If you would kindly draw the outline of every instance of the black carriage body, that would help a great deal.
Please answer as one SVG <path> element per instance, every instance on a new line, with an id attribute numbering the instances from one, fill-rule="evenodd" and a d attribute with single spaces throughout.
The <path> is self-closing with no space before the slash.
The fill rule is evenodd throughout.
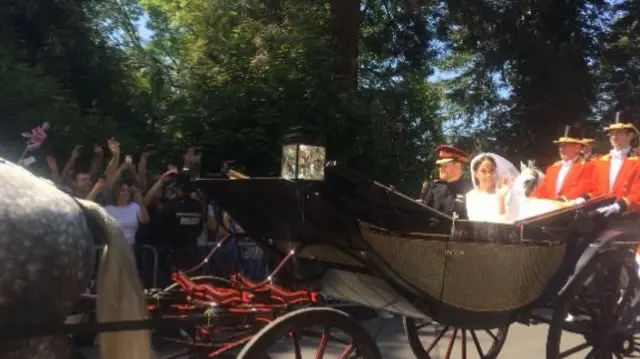
<path id="1" fill-rule="evenodd" d="M 514 321 L 548 293 L 555 295 L 573 271 L 580 236 L 575 232 L 578 210 L 562 210 L 515 224 L 482 223 L 455 219 L 426 206 L 343 166 L 327 167 L 325 182 L 296 182 L 274 178 L 239 180 L 199 180 L 198 185 L 235 219 L 248 234 L 284 254 L 294 251 L 307 266 L 299 269 L 307 273 L 320 273 L 312 285 L 331 297 L 346 300 L 409 317 L 420 318 L 428 317 L 444 324 L 471 329 L 495 328 L 504 326 Z M 597 203 L 588 203 L 580 209 L 588 210 Z"/>

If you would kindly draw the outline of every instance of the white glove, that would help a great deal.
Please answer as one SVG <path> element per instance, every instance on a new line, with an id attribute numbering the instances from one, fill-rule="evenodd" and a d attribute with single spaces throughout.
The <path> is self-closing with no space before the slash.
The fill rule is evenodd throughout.
<path id="1" fill-rule="evenodd" d="M 568 202 L 572 206 L 579 205 L 586 202 L 587 201 L 583 198 L 579 197 L 579 198 L 574 199 Z"/>
<path id="2" fill-rule="evenodd" d="M 620 205 L 618 203 L 614 203 L 614 204 L 598 208 L 597 211 L 598 212 L 602 214 L 606 217 L 619 213 L 621 209 Z"/>

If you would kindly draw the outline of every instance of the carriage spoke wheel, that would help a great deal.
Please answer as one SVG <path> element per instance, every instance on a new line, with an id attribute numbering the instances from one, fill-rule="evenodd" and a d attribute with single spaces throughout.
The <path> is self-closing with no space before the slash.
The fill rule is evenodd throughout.
<path id="1" fill-rule="evenodd" d="M 640 351 L 640 344 L 633 329 L 637 314 L 637 303 L 640 297 L 640 279 L 636 271 L 635 254 L 630 251 L 612 251 L 600 255 L 588 263 L 571 281 L 559 299 L 550 324 L 547 341 L 547 359 L 576 358 L 599 359 L 621 359 L 625 357 L 636 356 Z"/>
<path id="2" fill-rule="evenodd" d="M 442 325 L 433 321 L 422 321 L 404 317 L 403 323 L 412 352 L 419 359 L 465 359 L 469 358 L 492 359 L 497 357 L 506 339 L 508 327 L 488 330 L 474 330 L 458 328 Z"/>
<path id="3" fill-rule="evenodd" d="M 203 358 L 207 358 L 209 353 L 220 347 L 225 347 L 221 344 L 212 342 L 207 338 L 202 338 L 197 327 L 186 329 L 168 329 L 152 332 L 152 342 L 155 350 L 166 351 L 172 353 L 163 355 L 161 359 Z M 216 288 L 231 288 L 235 285 L 229 279 L 208 275 L 190 277 L 190 280 L 197 284 L 206 284 Z M 175 298 L 182 298 L 187 305 L 186 294 L 182 292 L 180 285 L 175 282 L 163 289 L 157 290 L 150 294 L 154 294 L 161 292 L 168 296 Z M 241 328 L 236 331 L 231 332 L 232 338 L 246 336 L 258 330 L 251 327 L 246 328 Z M 235 356 L 224 351 L 214 357 L 219 359 L 235 358 Z M 160 318 L 165 314 L 162 309 L 155 309 L 154 315 Z"/>
<path id="4" fill-rule="evenodd" d="M 267 325 L 250 340 L 238 355 L 237 359 L 266 359 L 289 358 L 301 359 L 305 358 L 314 359 L 382 359 L 381 355 L 376 343 L 366 330 L 354 319 L 344 312 L 331 308 L 305 308 L 288 313 Z"/>

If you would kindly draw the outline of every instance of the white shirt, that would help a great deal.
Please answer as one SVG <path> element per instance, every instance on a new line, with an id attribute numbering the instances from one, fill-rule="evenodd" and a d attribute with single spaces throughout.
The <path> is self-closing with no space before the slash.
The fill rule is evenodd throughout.
<path id="1" fill-rule="evenodd" d="M 119 222 L 122 233 L 126 242 L 131 245 L 135 245 L 135 235 L 139 225 L 139 215 L 140 209 L 138 203 L 132 202 L 125 206 L 119 207 L 111 205 L 107 205 L 105 208 L 106 212 Z"/>
<path id="2" fill-rule="evenodd" d="M 484 192 L 474 189 L 466 194 L 466 204 L 468 219 L 472 221 L 489 222 L 494 222 L 501 223 L 506 221 L 505 215 L 500 215 L 500 209 L 499 198 L 497 194 Z"/>
<path id="3" fill-rule="evenodd" d="M 558 174 L 555 185 L 555 194 L 557 197 L 561 189 L 566 176 L 570 170 L 574 160 L 563 160 L 561 166 L 561 168 Z"/>
<path id="4" fill-rule="evenodd" d="M 630 150 L 630 148 L 626 148 L 622 149 L 612 149 L 610 152 L 611 159 L 610 162 L 609 185 L 609 191 L 612 191 L 616 179 L 622 165 Z"/>

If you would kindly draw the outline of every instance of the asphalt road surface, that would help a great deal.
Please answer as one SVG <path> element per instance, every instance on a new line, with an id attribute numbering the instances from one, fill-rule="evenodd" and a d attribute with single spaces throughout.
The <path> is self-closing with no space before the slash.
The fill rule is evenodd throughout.
<path id="1" fill-rule="evenodd" d="M 510 327 L 506 342 L 498 358 L 517 359 L 545 359 L 545 348 L 548 326 L 544 324 L 533 326 L 527 326 L 515 324 Z M 370 320 L 363 323 L 371 334 L 378 333 L 376 340 L 384 359 L 396 359 L 415 358 L 410 348 L 402 327 L 402 321 L 398 318 Z M 446 334 L 437 344 L 431 355 L 433 359 L 444 358 L 449 343 L 450 333 Z M 281 345 L 268 353 L 271 358 L 293 358 L 292 345 Z M 468 359 L 479 359 L 471 334 L 466 333 L 467 341 L 466 350 Z M 310 343 L 304 340 L 300 343 L 303 348 L 303 358 L 314 358 L 315 348 L 318 342 Z M 344 349 L 343 344 L 338 347 L 335 343 L 330 343 L 324 358 L 337 358 Z M 428 346 L 434 340 L 434 327 L 428 327 L 420 334 L 424 346 Z M 451 359 L 461 359 L 462 355 L 461 335 L 459 333 L 452 351 Z M 487 346 L 492 341 L 486 333 L 477 333 L 478 340 L 486 353 Z M 575 335 L 570 339 L 571 343 L 566 343 L 563 335 L 563 350 L 569 349 L 564 344 L 578 345 L 582 342 Z M 99 359 L 95 349 L 84 350 L 87 359 Z M 584 358 L 588 352 L 584 351 L 568 358 Z"/>

